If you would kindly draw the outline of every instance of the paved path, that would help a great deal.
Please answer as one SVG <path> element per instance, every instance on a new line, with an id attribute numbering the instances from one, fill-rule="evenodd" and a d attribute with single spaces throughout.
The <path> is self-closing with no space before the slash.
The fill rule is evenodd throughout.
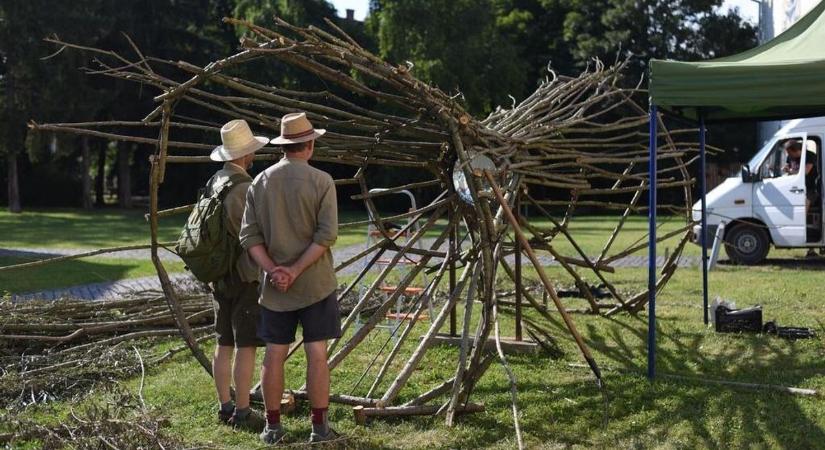
<path id="1" fill-rule="evenodd" d="M 160 284 L 156 276 L 90 284 L 50 290 L 12 295 L 13 301 L 23 301 L 31 299 L 53 300 L 63 298 L 76 298 L 90 300 L 104 300 L 117 298 L 126 294 L 145 291 L 161 291 Z M 56 249 L 34 248 L 0 248 L 0 256 L 19 256 L 39 259 L 87 252 L 94 249 Z M 189 291 L 203 291 L 202 285 L 187 273 L 169 275 L 178 289 Z M 131 250 L 95 256 L 101 258 L 134 259 L 150 259 L 149 250 Z M 640 255 L 621 258 L 613 263 L 613 267 L 647 267 L 648 257 Z M 340 262 L 350 258 L 363 250 L 364 246 L 360 244 L 333 250 L 335 261 Z M 681 256 L 679 263 L 679 267 L 697 267 L 701 260 L 699 256 Z M 363 267 L 359 261 L 341 270 L 338 275 L 348 275 L 355 274 Z M 549 266 L 558 266 L 560 264 L 551 257 L 542 254 L 539 258 L 542 264 Z M 162 259 L 168 261 L 176 260 L 177 256 L 164 249 L 161 253 Z M 666 258 L 660 255 L 657 259 L 657 265 L 661 266 Z M 394 252 L 387 252 L 387 257 L 391 257 Z M 510 256 L 507 261 L 512 263 L 514 258 Z M 441 250 L 446 250 L 446 245 Z M 431 243 L 425 241 L 425 245 Z M 434 258 L 433 263 L 438 262 Z"/>
<path id="2" fill-rule="evenodd" d="M 157 276 L 151 276 L 110 282 L 96 283 L 51 290 L 13 295 L 12 301 L 23 301 L 35 299 L 42 300 L 56 300 L 66 298 L 89 300 L 114 300 L 127 295 L 143 292 L 155 291 L 161 294 L 161 287 Z M 203 285 L 186 273 L 170 274 L 170 279 L 179 292 L 204 292 Z"/>

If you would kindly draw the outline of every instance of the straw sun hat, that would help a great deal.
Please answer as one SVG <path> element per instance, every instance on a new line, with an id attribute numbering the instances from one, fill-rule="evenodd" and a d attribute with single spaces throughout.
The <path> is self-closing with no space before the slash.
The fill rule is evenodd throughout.
<path id="1" fill-rule="evenodd" d="M 236 119 L 225 124 L 221 129 L 221 136 L 222 144 L 213 150 L 209 158 L 215 161 L 231 161 L 253 153 L 264 146 L 269 142 L 269 138 L 261 136 L 254 136 L 247 122 L 241 119 Z"/>
<path id="2" fill-rule="evenodd" d="M 326 130 L 322 129 L 315 129 L 307 118 L 305 113 L 293 113 L 283 116 L 281 123 L 281 135 L 270 142 L 273 144 L 280 145 L 298 143 L 304 142 L 316 139 L 325 134 Z"/>

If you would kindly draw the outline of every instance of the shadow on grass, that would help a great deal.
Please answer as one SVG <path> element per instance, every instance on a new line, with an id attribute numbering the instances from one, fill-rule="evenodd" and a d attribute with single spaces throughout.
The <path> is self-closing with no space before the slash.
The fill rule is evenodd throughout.
<path id="1" fill-rule="evenodd" d="M 768 258 L 761 263 L 753 266 L 760 267 L 767 267 L 786 268 L 804 270 L 822 270 L 825 266 L 825 257 L 819 256 L 815 258 Z M 720 265 L 731 267 L 748 267 L 735 264 L 728 260 L 721 260 L 717 262 Z"/>
<path id="2" fill-rule="evenodd" d="M 637 317 L 606 318 L 597 326 L 587 323 L 586 340 L 601 365 L 608 369 L 605 376 L 611 399 L 609 409 L 610 417 L 621 422 L 617 427 L 610 426 L 608 433 L 613 439 L 626 445 L 653 433 L 658 435 L 659 441 L 680 442 L 669 437 L 674 426 L 690 446 L 712 448 L 740 447 L 750 445 L 788 448 L 814 448 L 825 442 L 825 430 L 802 405 L 805 401 L 815 408 L 817 400 L 769 390 L 747 390 L 689 380 L 674 380 L 661 376 L 651 384 L 646 379 L 646 321 Z M 662 318 L 657 327 L 657 366 L 659 375 L 675 374 L 698 378 L 803 387 L 825 372 L 825 359 L 812 357 L 811 349 L 820 344 L 820 340 L 788 341 L 765 335 L 722 335 L 709 331 L 688 330 L 679 326 L 680 320 Z M 558 387 L 560 397 L 575 399 L 575 406 L 567 402 L 555 402 L 553 419 L 558 425 L 585 421 L 595 425 L 601 420 L 594 411 L 603 411 L 602 401 L 592 385 L 570 382 Z M 519 383 L 520 401 L 527 403 L 533 389 L 529 383 Z M 525 414 L 525 427 L 542 429 L 542 423 Z M 578 434 L 563 437 L 564 442 L 577 442 Z"/>

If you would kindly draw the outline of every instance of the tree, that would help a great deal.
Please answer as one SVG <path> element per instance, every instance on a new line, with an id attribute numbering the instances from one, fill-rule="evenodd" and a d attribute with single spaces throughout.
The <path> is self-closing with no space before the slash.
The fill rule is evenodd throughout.
<path id="1" fill-rule="evenodd" d="M 520 97 L 524 95 L 528 66 L 519 56 L 515 45 L 499 33 L 496 23 L 494 3 L 489 0 L 433 0 L 424 2 L 416 0 L 375 0 L 367 25 L 377 39 L 380 56 L 392 62 L 402 64 L 409 60 L 414 64 L 414 72 L 417 77 L 439 87 L 446 92 L 462 95 L 470 111 L 479 114 L 489 113 L 497 104 L 509 104 L 508 96 Z"/>
<path id="2" fill-rule="evenodd" d="M 567 0 L 566 6 L 569 10 L 564 20 L 564 39 L 571 47 L 571 54 L 580 66 L 595 57 L 609 60 L 618 55 L 632 57 L 635 75 L 641 76 L 646 69 L 648 61 L 653 58 L 692 60 L 723 56 L 739 52 L 754 46 L 756 42 L 755 29 L 739 17 L 735 10 L 722 17 L 714 12 L 721 4 L 722 0 Z"/>

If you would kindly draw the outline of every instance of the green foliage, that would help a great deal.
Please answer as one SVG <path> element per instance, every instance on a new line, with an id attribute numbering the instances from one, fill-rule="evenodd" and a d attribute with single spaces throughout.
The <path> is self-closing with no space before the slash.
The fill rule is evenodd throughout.
<path id="1" fill-rule="evenodd" d="M 79 68 L 101 69 L 90 52 L 59 48 L 42 40 L 56 34 L 61 40 L 116 51 L 133 59 L 137 54 L 123 34 L 129 35 L 143 54 L 171 60 L 183 59 L 202 65 L 236 52 L 238 39 L 247 31 L 221 22 L 223 16 L 244 18 L 265 26 L 273 26 L 275 15 L 298 25 L 326 26 L 323 19 L 330 18 L 364 45 L 395 64 L 414 63 L 413 74 L 462 99 L 470 111 L 479 116 L 532 92 L 538 82 L 546 77 L 548 64 L 560 74 L 576 74 L 596 56 L 608 62 L 619 56 L 635 55 L 628 82 L 636 84 L 649 57 L 702 58 L 730 54 L 755 45 L 755 31 L 733 11 L 723 16 L 712 13 L 721 0 L 370 0 L 370 14 L 365 24 L 336 18 L 335 10 L 327 0 L 139 0 L 124 2 L 89 0 L 66 2 L 30 0 L 0 2 L 0 154 L 20 154 L 21 181 L 24 199 L 64 202 L 64 198 L 50 197 L 48 185 L 24 182 L 36 172 L 55 174 L 65 195 L 80 193 L 79 147 L 77 136 L 27 136 L 26 121 L 61 122 L 143 118 L 154 106 L 155 89 L 100 75 L 85 75 Z M 310 91 L 330 89 L 322 80 L 267 57 L 232 70 L 232 74 L 279 87 Z M 181 167 L 181 178 L 191 180 L 192 186 L 179 186 L 162 197 L 173 205 L 189 201 L 213 167 Z M 148 147 L 139 147 L 135 153 L 133 171 L 137 195 L 146 189 Z M 186 113 L 191 105 L 179 104 L 176 111 Z M 28 163 L 53 169 L 33 171 Z M 91 149 L 99 154 L 105 151 L 100 145 Z M 351 94 L 337 90 L 337 94 L 351 99 Z M 217 122 L 226 117 L 202 117 Z"/>
<path id="2" fill-rule="evenodd" d="M 373 11 L 369 20 L 371 29 L 377 36 L 381 56 L 395 64 L 402 64 L 409 60 L 415 64 L 414 75 L 436 85 L 446 92 L 452 94 L 460 93 L 471 111 L 481 114 L 490 112 L 497 104 L 508 102 L 507 95 L 523 96 L 524 92 L 527 65 L 516 53 L 514 44 L 499 33 L 496 26 L 495 10 L 491 1 L 459 0 L 436 0 L 425 2 L 410 0 L 383 0 L 377 2 L 378 10 Z"/>

